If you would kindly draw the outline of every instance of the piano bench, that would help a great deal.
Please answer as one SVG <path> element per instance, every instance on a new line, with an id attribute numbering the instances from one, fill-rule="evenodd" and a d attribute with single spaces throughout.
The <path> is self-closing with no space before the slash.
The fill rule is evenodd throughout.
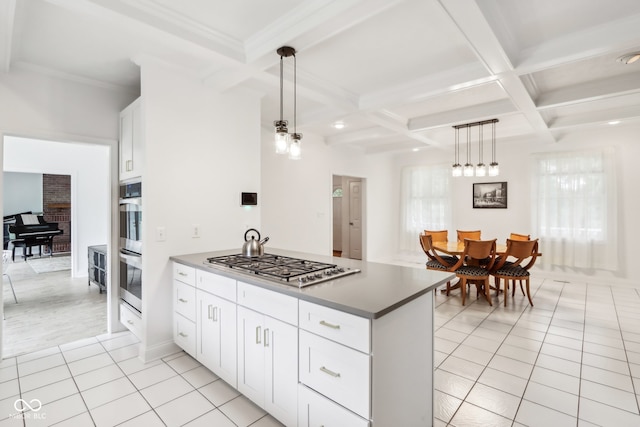
<path id="1" fill-rule="evenodd" d="M 15 247 L 23 247 L 23 259 L 32 256 L 31 248 L 37 245 L 38 249 L 39 256 L 42 256 L 42 245 L 47 245 L 49 248 L 50 256 L 54 255 L 53 254 L 52 245 L 52 238 L 46 237 L 48 238 L 22 239 L 15 239 L 10 241 L 11 247 L 12 245 L 11 252 L 12 261 L 15 261 Z"/>

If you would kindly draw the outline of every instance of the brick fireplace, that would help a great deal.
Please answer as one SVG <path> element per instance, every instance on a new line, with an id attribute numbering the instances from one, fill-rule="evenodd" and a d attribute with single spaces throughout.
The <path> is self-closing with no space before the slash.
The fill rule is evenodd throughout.
<path id="1" fill-rule="evenodd" d="M 53 252 L 71 252 L 71 177 L 68 175 L 43 174 L 43 212 L 44 220 L 48 222 L 57 222 L 60 229 L 63 230 L 63 234 L 53 238 Z"/>

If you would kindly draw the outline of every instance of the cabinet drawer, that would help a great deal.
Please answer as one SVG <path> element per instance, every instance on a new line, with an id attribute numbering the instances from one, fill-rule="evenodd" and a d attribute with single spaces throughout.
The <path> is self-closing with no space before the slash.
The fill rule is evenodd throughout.
<path id="1" fill-rule="evenodd" d="M 174 342 L 192 356 L 196 359 L 196 326 L 195 322 L 189 320 L 178 314 L 174 314 Z"/>
<path id="2" fill-rule="evenodd" d="M 313 427 L 317 426 L 332 427 L 342 427 L 346 426 L 353 427 L 369 427 L 369 421 L 362 418 L 350 411 L 332 401 L 302 385 L 299 385 L 299 396 L 298 427 Z"/>
<path id="3" fill-rule="evenodd" d="M 298 325 L 298 299 L 289 296 L 238 281 L 237 286 L 238 292 L 237 303 L 246 307 L 293 325 Z"/>
<path id="4" fill-rule="evenodd" d="M 196 270 L 196 287 L 210 293 L 234 302 L 236 301 L 236 280 L 205 271 Z"/>
<path id="5" fill-rule="evenodd" d="M 366 353 L 370 353 L 370 320 L 362 317 L 357 316 L 306 301 L 299 300 L 299 327 L 316 334 Z"/>
<path id="6" fill-rule="evenodd" d="M 140 338 L 142 330 L 142 320 L 140 314 L 136 312 L 131 308 L 126 305 L 121 303 L 120 306 L 120 322 L 132 332 L 136 337 Z"/>
<path id="7" fill-rule="evenodd" d="M 301 383 L 355 412 L 365 418 L 370 419 L 370 369 L 371 361 L 370 356 L 307 332 L 300 329 L 299 344 L 300 348 L 299 377 Z"/>
<path id="8" fill-rule="evenodd" d="M 195 287 L 196 279 L 195 268 L 186 266 L 182 264 L 176 263 L 174 261 L 173 268 L 173 276 L 174 280 L 177 280 L 188 284 Z"/>
<path id="9" fill-rule="evenodd" d="M 196 292 L 195 288 L 179 281 L 174 281 L 174 310 L 190 320 L 195 321 L 196 319 Z"/>

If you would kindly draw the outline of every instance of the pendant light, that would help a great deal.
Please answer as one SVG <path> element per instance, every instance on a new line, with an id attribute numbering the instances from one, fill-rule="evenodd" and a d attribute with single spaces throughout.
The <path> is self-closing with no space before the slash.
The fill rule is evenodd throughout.
<path id="1" fill-rule="evenodd" d="M 486 166 L 483 162 L 483 128 L 484 124 L 480 124 L 479 126 L 479 162 L 476 166 L 475 172 L 475 176 L 482 177 L 486 176 Z"/>
<path id="2" fill-rule="evenodd" d="M 499 166 L 495 159 L 496 150 L 495 131 L 497 119 L 493 119 L 492 122 L 492 162 L 490 163 L 489 170 L 489 176 L 498 176 L 499 174 Z"/>
<path id="3" fill-rule="evenodd" d="M 297 133 L 296 125 L 297 111 L 297 93 L 296 89 L 297 83 L 296 79 L 297 77 L 295 49 L 288 46 L 282 46 L 275 51 L 280 57 L 280 119 L 274 121 L 275 133 L 275 148 L 277 154 L 289 154 L 290 159 L 301 159 L 301 144 L 302 134 Z M 294 119 L 293 120 L 294 131 L 290 134 L 288 130 L 288 121 L 284 120 L 283 115 L 283 85 L 284 81 L 283 76 L 283 59 L 293 55 L 294 63 L 294 84 L 293 91 L 294 95 L 293 108 Z"/>
<path id="4" fill-rule="evenodd" d="M 459 128 L 454 126 L 455 130 L 455 134 L 454 157 L 454 163 L 452 166 L 452 177 L 458 177 L 462 176 L 462 167 L 459 162 Z"/>
<path id="5" fill-rule="evenodd" d="M 470 156 L 470 128 L 471 127 L 467 126 L 467 160 L 463 168 L 463 174 L 466 178 L 467 177 L 473 176 L 474 172 L 474 167 L 471 163 Z"/>

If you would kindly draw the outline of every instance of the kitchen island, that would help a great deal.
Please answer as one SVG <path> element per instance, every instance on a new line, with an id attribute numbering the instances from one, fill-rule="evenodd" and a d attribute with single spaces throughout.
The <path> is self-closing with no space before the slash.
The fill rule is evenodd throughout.
<path id="1" fill-rule="evenodd" d="M 206 263 L 206 258 L 236 254 L 237 250 L 193 254 L 170 257 L 174 264 L 174 339 L 177 344 L 231 385 L 287 426 L 331 425 L 342 426 L 431 426 L 433 421 L 433 290 L 451 279 L 453 274 L 423 269 L 306 254 L 269 248 L 268 253 L 334 264 L 360 272 L 302 288 Z"/>

